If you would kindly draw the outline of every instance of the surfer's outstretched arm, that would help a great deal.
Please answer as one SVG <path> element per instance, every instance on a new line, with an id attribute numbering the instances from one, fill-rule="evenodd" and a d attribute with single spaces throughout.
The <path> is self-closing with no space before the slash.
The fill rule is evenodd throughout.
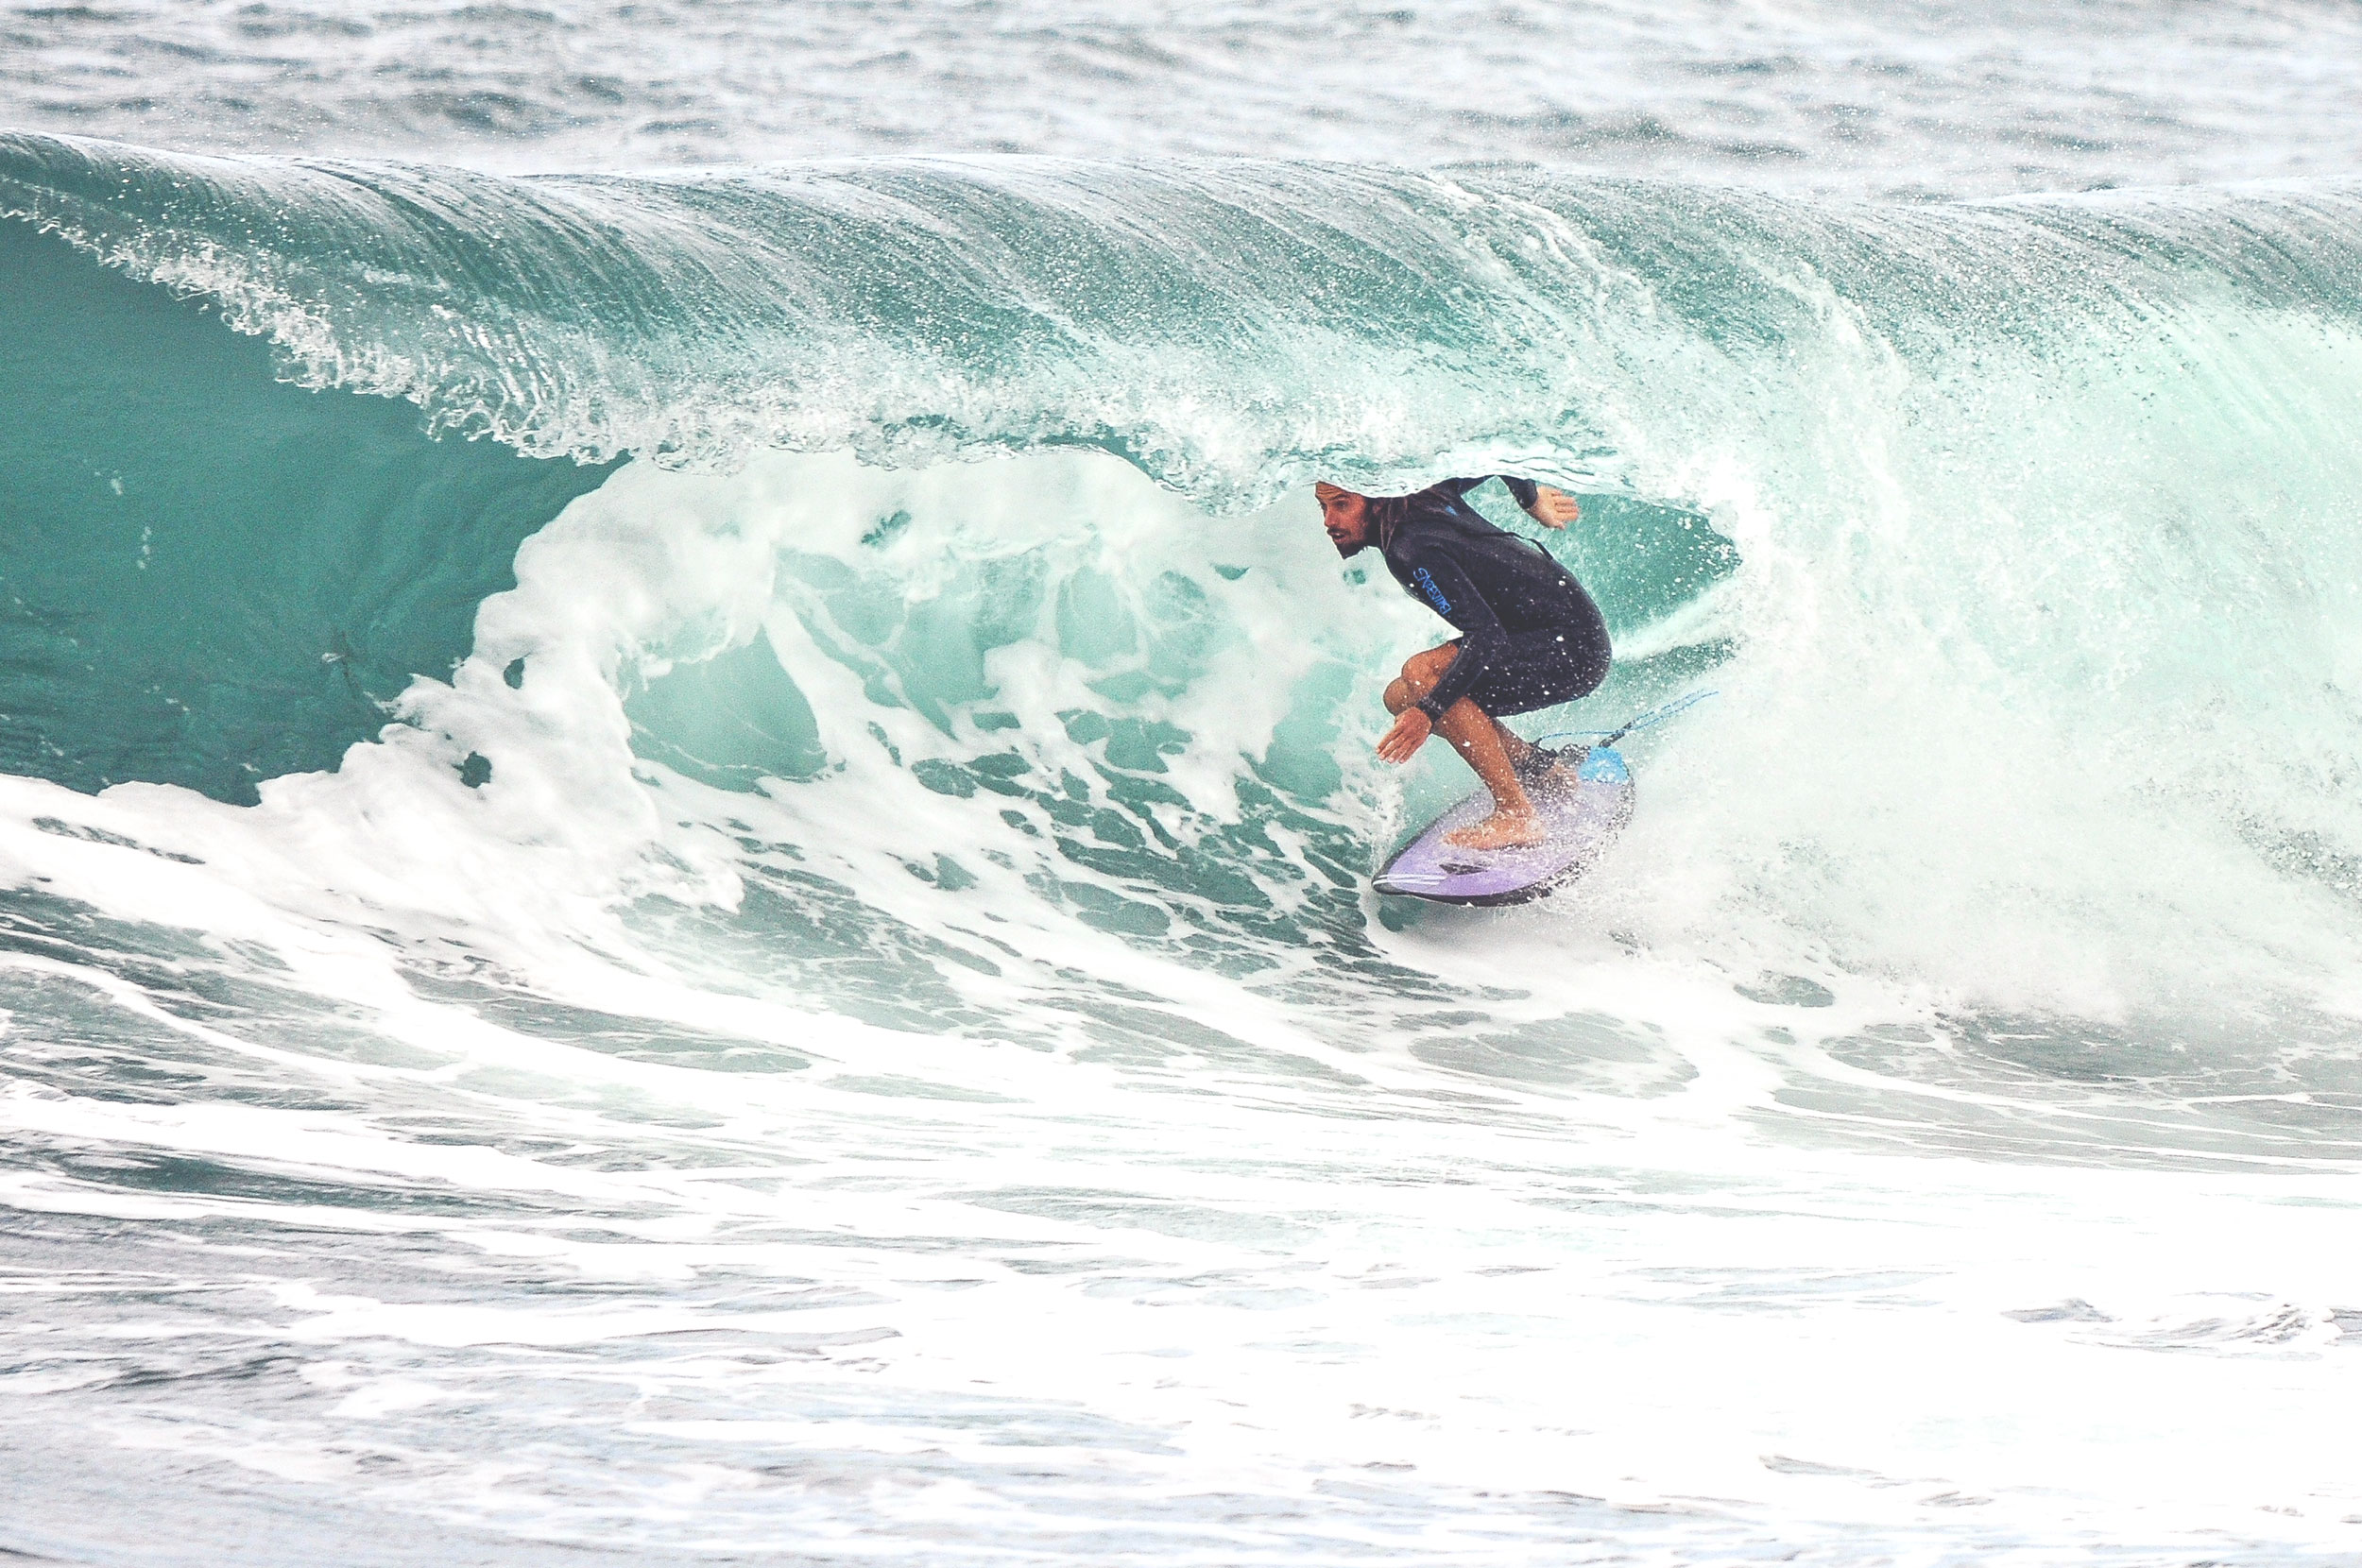
<path id="1" fill-rule="evenodd" d="M 1581 518 L 1580 503 L 1570 494 L 1554 486 L 1509 475 L 1498 475 L 1501 481 L 1523 510 L 1536 521 L 1550 529 L 1563 529 Z M 1458 497 L 1487 482 L 1486 476 L 1446 480 L 1433 487 Z"/>

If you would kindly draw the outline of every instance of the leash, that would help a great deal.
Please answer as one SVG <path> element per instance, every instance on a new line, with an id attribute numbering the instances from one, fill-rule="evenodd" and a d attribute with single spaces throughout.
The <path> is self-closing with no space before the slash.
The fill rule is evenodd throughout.
<path id="1" fill-rule="evenodd" d="M 1634 732 L 1653 726 L 1719 693 L 1717 690 L 1707 689 L 1694 691 L 1635 716 L 1618 728 L 1609 732 L 1581 731 L 1555 732 L 1541 738 L 1534 744 L 1545 745 L 1556 741 L 1590 739 L 1592 749 L 1605 749 Z"/>

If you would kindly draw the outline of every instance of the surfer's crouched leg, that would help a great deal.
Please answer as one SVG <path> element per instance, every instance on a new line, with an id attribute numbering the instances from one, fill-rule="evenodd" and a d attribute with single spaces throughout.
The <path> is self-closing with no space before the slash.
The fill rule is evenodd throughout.
<path id="1" fill-rule="evenodd" d="M 1504 848 L 1540 843 L 1547 834 L 1519 777 L 1517 761 L 1531 754 L 1539 759 L 1539 750 L 1513 735 L 1464 697 L 1449 708 L 1435 728 L 1469 764 L 1493 794 L 1496 810 L 1487 819 L 1446 836 L 1450 843 L 1468 848 Z M 1390 684 L 1383 697 L 1389 710 L 1399 715 L 1432 690 L 1458 654 L 1456 641 L 1414 655 L 1403 667 L 1400 678 Z"/>
<path id="2" fill-rule="evenodd" d="M 1563 752 L 1541 747 L 1524 740 L 1495 720 L 1489 720 L 1519 782 L 1526 790 L 1566 791 L 1576 787 L 1575 771 L 1584 757 L 1584 748 L 1574 747 Z M 1459 646 L 1454 642 L 1415 655 L 1404 664 L 1400 676 L 1387 687 L 1382 699 L 1388 711 L 1397 715 L 1413 706 L 1431 690 L 1450 665 Z"/>
<path id="3" fill-rule="evenodd" d="M 1429 693 L 1450 667 L 1460 648 L 1457 640 L 1416 654 L 1404 663 L 1400 675 L 1386 688 L 1382 700 L 1389 712 L 1399 715 Z M 1494 726 L 1513 766 L 1522 770 L 1530 764 L 1547 767 L 1549 755 L 1495 723 Z"/>

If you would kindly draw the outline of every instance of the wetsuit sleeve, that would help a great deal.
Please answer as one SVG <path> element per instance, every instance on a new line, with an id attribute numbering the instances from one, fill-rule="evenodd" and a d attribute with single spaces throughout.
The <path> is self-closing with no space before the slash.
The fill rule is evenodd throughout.
<path id="1" fill-rule="evenodd" d="M 1531 510 L 1538 495 L 1538 483 L 1529 480 L 1506 475 L 1454 478 L 1443 482 L 1432 488 L 1446 492 L 1455 499 L 1464 498 L 1466 492 L 1486 483 L 1490 477 L 1498 477 L 1521 508 Z"/>
<path id="2" fill-rule="evenodd" d="M 1416 551 L 1407 558 L 1411 583 L 1417 594 L 1462 634 L 1460 649 L 1435 688 L 1416 705 L 1436 722 L 1489 671 L 1500 668 L 1510 654 L 1507 634 L 1493 607 L 1481 597 L 1459 564 L 1445 550 L 1429 547 Z"/>

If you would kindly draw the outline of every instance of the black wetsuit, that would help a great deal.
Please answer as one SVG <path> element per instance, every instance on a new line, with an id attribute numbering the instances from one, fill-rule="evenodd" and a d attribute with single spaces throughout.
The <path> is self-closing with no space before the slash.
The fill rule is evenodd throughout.
<path id="1" fill-rule="evenodd" d="M 1411 592 L 1461 631 L 1456 656 L 1431 692 L 1416 705 L 1436 721 L 1463 695 L 1492 717 L 1526 712 L 1573 700 L 1596 690 L 1607 673 L 1612 653 L 1601 612 L 1575 578 L 1538 545 L 1500 529 L 1476 513 L 1463 498 L 1484 479 L 1459 477 L 1409 495 L 1371 501 L 1377 537 L 1390 571 Z M 1520 505 L 1532 506 L 1538 488 L 1532 482 L 1503 477 Z"/>

